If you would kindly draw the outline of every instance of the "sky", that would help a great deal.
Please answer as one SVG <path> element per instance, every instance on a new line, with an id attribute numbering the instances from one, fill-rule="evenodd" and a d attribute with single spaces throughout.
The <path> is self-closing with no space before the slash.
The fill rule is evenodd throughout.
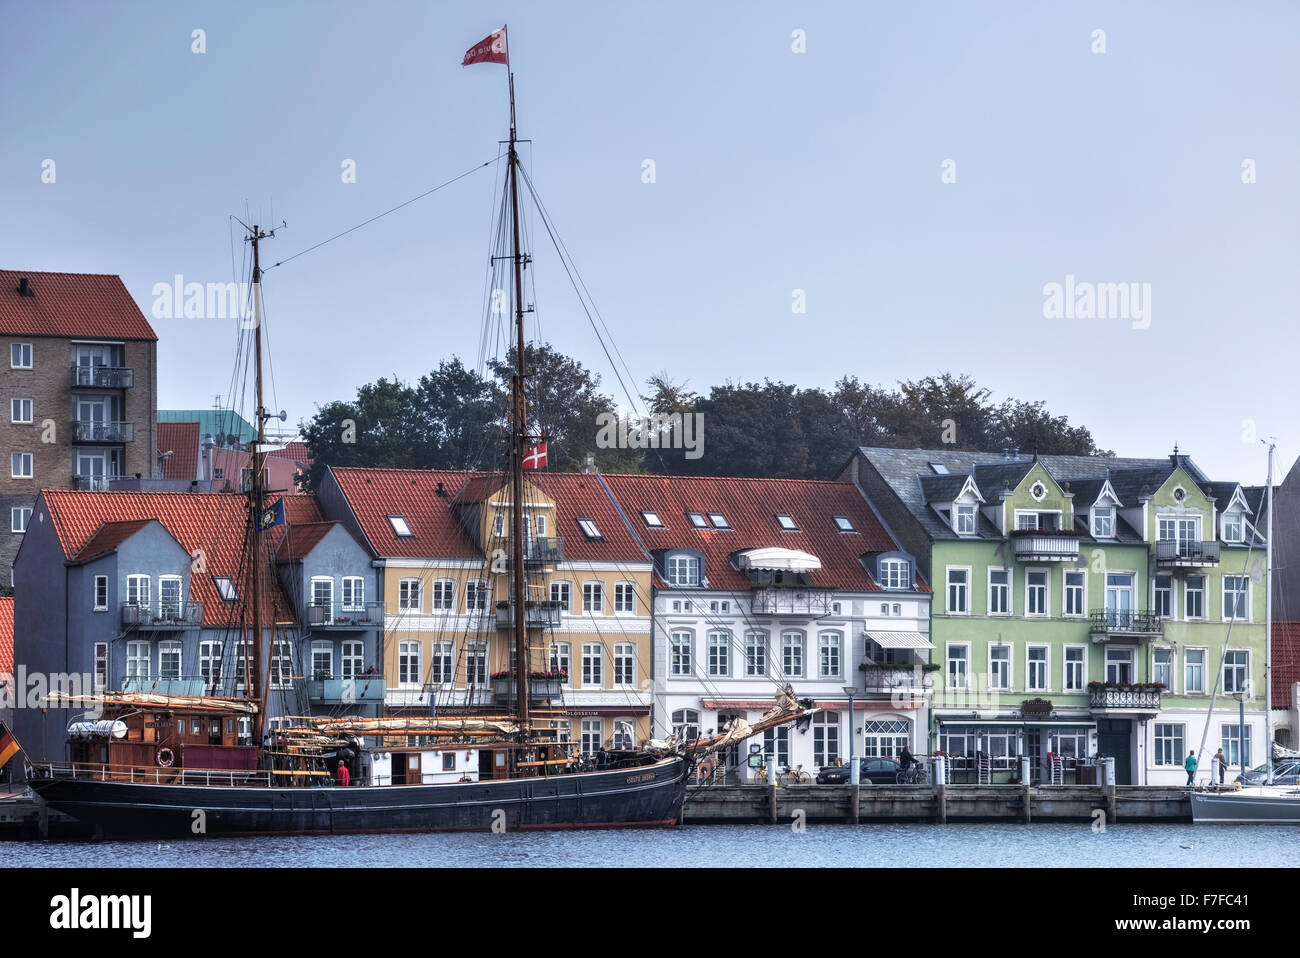
<path id="1" fill-rule="evenodd" d="M 524 159 L 541 196 L 634 377 L 663 372 L 692 388 L 768 379 L 825 389 L 847 374 L 883 386 L 943 371 L 969 375 L 1000 399 L 1041 400 L 1121 455 L 1162 456 L 1176 444 L 1215 478 L 1263 483 L 1267 436 L 1277 437 L 1279 474 L 1300 455 L 1295 372 L 1300 133 L 1300 5 L 1283 3 L 1105 2 L 543 3 L 3 2 L 0 59 L 0 264 L 9 269 L 118 273 L 159 334 L 159 407 L 194 408 L 230 401 L 237 318 L 154 318 L 155 284 L 247 280 L 246 250 L 229 217 L 288 226 L 263 245 L 263 266 L 276 263 L 469 170 L 466 178 L 265 274 L 272 405 L 293 425 L 382 375 L 412 382 L 452 355 L 477 363 L 501 140 L 509 133 L 505 66 L 460 66 L 464 51 L 507 22 Z M 529 330 L 597 372 L 612 395 L 617 383 L 563 270 L 535 218 L 531 225 L 535 306 Z M 1091 284 L 1126 284 L 1131 310 L 1051 309 L 1051 283 L 1078 292 Z"/>

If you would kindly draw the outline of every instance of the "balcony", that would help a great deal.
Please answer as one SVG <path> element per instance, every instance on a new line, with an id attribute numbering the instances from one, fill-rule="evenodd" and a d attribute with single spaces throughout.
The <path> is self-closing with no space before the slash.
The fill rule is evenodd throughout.
<path id="1" fill-rule="evenodd" d="M 71 368 L 70 385 L 76 388 L 131 388 L 133 384 L 133 369 L 129 367 L 99 366 L 100 365 L 88 366 L 73 365 Z"/>
<path id="2" fill-rule="evenodd" d="M 132 442 L 134 437 L 134 423 L 96 420 L 73 420 L 73 441 L 85 443 L 95 442 L 114 443 Z"/>
<path id="3" fill-rule="evenodd" d="M 525 628 L 549 628 L 554 629 L 559 627 L 564 603 L 550 600 L 539 600 L 525 602 Z M 496 605 L 496 624 L 499 629 L 510 629 L 514 627 L 515 617 L 513 603 L 502 602 Z"/>
<path id="4" fill-rule="evenodd" d="M 200 696 L 208 694 L 208 685 L 203 677 L 159 677 L 125 676 L 121 682 L 121 691 L 128 692 L 148 693 L 162 695 L 185 695 Z"/>
<path id="5" fill-rule="evenodd" d="M 151 607 L 128 603 L 123 604 L 121 608 L 121 624 L 124 632 L 134 629 L 163 630 L 176 630 L 197 629 L 202 625 L 203 607 L 201 602 L 164 603 L 156 610 Z"/>
<path id="6" fill-rule="evenodd" d="M 73 489 L 79 491 L 108 491 L 113 480 L 122 478 L 114 473 L 113 475 L 73 475 L 71 481 Z"/>
<path id="7" fill-rule="evenodd" d="M 548 564 L 564 561 L 564 546 L 562 537 L 531 537 L 524 540 L 524 560 L 526 564 Z M 514 537 L 495 536 L 491 538 L 492 551 L 499 550 L 504 553 L 506 567 L 514 560 Z"/>
<path id="8" fill-rule="evenodd" d="M 1093 711 L 1116 712 L 1123 714 L 1147 713 L 1154 714 L 1160 710 L 1162 688 L 1148 684 L 1116 685 L 1110 686 L 1099 683 L 1089 683 L 1090 707 Z"/>
<path id="9" fill-rule="evenodd" d="M 313 679 L 308 684 L 309 701 L 314 704 L 331 705 L 369 704 L 384 703 L 386 690 L 385 680 L 382 675 L 373 674 L 339 679 Z"/>
<path id="10" fill-rule="evenodd" d="M 864 685 L 866 693 L 888 694 L 892 695 L 900 692 L 912 697 L 920 697 L 933 688 L 933 679 L 918 666 L 879 666 L 868 663 L 864 670 Z"/>
<path id="11" fill-rule="evenodd" d="M 550 673 L 534 672 L 530 674 L 528 691 L 530 703 L 539 703 L 548 699 L 559 699 L 562 695 L 562 683 L 568 678 L 562 673 Z M 517 689 L 514 673 L 494 673 L 491 678 L 493 702 L 498 705 L 512 704 L 515 700 Z"/>
<path id="12" fill-rule="evenodd" d="M 365 630 L 382 627 L 384 623 L 385 611 L 383 603 L 376 601 L 354 606 L 335 605 L 309 605 L 306 610 L 307 625 L 314 631 L 323 630 Z"/>
<path id="13" fill-rule="evenodd" d="M 1156 553 L 1157 565 L 1162 568 L 1193 568 L 1218 566 L 1220 559 L 1220 543 L 1216 541 L 1170 540 L 1156 541 Z"/>
<path id="14" fill-rule="evenodd" d="M 752 614 L 771 615 L 800 615 L 823 616 L 831 614 L 831 604 L 834 591 L 829 589 L 821 590 L 804 587 L 791 589 L 779 588 L 758 588 L 752 591 L 751 608 Z"/>
<path id="15" fill-rule="evenodd" d="M 1011 534 L 1015 547 L 1015 555 L 1018 561 L 1033 562 L 1075 561 L 1079 555 L 1079 533 L 1072 530 L 1016 530 Z"/>
<path id="16" fill-rule="evenodd" d="M 1102 641 L 1108 636 L 1135 638 L 1141 640 L 1159 637 L 1163 632 L 1163 620 L 1152 611 L 1141 612 L 1132 610 L 1104 609 L 1090 612 L 1090 632 L 1096 641 Z"/>

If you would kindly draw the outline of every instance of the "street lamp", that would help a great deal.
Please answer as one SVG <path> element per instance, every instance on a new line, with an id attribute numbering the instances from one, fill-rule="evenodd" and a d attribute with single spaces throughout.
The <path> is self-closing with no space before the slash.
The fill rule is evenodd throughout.
<path id="1" fill-rule="evenodd" d="M 848 726 L 849 748 L 849 782 L 853 785 L 858 785 L 860 781 L 860 770 L 855 760 L 854 727 L 855 723 L 854 704 L 855 686 L 846 686 L 842 688 L 847 695 L 849 702 L 849 721 Z"/>

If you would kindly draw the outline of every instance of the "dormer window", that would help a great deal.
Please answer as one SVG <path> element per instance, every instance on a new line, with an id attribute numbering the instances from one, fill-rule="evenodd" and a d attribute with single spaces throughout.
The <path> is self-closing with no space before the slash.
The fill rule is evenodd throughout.
<path id="1" fill-rule="evenodd" d="M 836 516 L 832 518 L 840 532 L 853 532 L 854 530 L 853 526 L 849 518 L 841 516 Z"/>
<path id="2" fill-rule="evenodd" d="M 976 524 L 975 518 L 976 512 L 976 506 L 972 505 L 955 505 L 953 512 L 953 529 L 960 535 L 971 535 L 975 534 Z"/>
<path id="3" fill-rule="evenodd" d="M 1222 521 L 1222 536 L 1225 542 L 1241 542 L 1244 538 L 1244 525 L 1242 512 L 1224 514 Z"/>
<path id="4" fill-rule="evenodd" d="M 699 513 L 692 512 L 687 514 L 692 526 L 696 528 L 707 528 L 708 524 L 703 515 Z"/>
<path id="5" fill-rule="evenodd" d="M 909 589 L 911 587 L 910 564 L 908 560 L 895 558 L 881 559 L 879 566 L 879 582 L 884 589 L 893 590 Z"/>
<path id="6" fill-rule="evenodd" d="M 218 576 L 213 579 L 223 602 L 234 602 L 238 600 L 238 595 L 230 577 Z"/>
<path id="7" fill-rule="evenodd" d="M 387 518 L 391 525 L 395 534 L 400 537 L 413 537 L 413 533 L 409 527 L 405 518 L 401 515 L 389 515 Z"/>
<path id="8" fill-rule="evenodd" d="M 588 540 L 601 540 L 603 537 L 595 523 L 591 518 L 577 518 L 577 522 L 581 530 Z"/>
<path id="9" fill-rule="evenodd" d="M 677 555 L 669 558 L 667 564 L 667 578 L 670 584 L 677 586 L 698 586 L 700 582 L 700 561 L 698 557 L 689 555 Z"/>
<path id="10" fill-rule="evenodd" d="M 650 511 L 643 511 L 642 516 L 648 528 L 664 528 L 664 525 L 657 513 Z"/>
<path id="11" fill-rule="evenodd" d="M 1093 527 L 1092 532 L 1093 537 L 1100 539 L 1114 538 L 1114 510 L 1110 508 L 1094 508 L 1092 512 Z"/>
<path id="12" fill-rule="evenodd" d="M 729 529 L 730 527 L 724 515 L 720 513 L 709 513 L 708 516 L 714 527 L 721 529 Z"/>
<path id="13" fill-rule="evenodd" d="M 777 514 L 776 518 L 782 530 L 797 531 L 798 527 L 792 517 L 786 514 Z"/>

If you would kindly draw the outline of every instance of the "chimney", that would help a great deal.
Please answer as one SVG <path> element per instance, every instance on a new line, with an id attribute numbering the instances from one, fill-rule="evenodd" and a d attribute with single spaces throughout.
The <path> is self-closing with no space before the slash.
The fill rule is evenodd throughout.
<path id="1" fill-rule="evenodd" d="M 1180 460 L 1177 443 L 1176 442 L 1173 451 L 1169 457 L 1172 466 L 1177 467 L 1180 465 Z"/>
<path id="2" fill-rule="evenodd" d="M 597 474 L 598 471 L 596 467 L 593 454 L 587 453 L 580 473 L 587 474 Z"/>
<path id="3" fill-rule="evenodd" d="M 436 496 L 440 498 L 447 498 L 447 493 L 445 490 L 443 482 L 439 481 L 436 488 Z"/>
<path id="4" fill-rule="evenodd" d="M 1018 446 L 1013 446 L 1011 449 L 1011 459 L 1017 459 L 1019 455 L 1020 450 Z"/>
<path id="5" fill-rule="evenodd" d="M 207 481 L 212 481 L 212 451 L 215 444 L 211 434 L 204 434 L 201 444 L 202 454 L 202 478 Z"/>
<path id="6" fill-rule="evenodd" d="M 21 277 L 17 291 L 20 296 L 27 297 L 34 297 L 35 293 L 28 277 Z"/>

